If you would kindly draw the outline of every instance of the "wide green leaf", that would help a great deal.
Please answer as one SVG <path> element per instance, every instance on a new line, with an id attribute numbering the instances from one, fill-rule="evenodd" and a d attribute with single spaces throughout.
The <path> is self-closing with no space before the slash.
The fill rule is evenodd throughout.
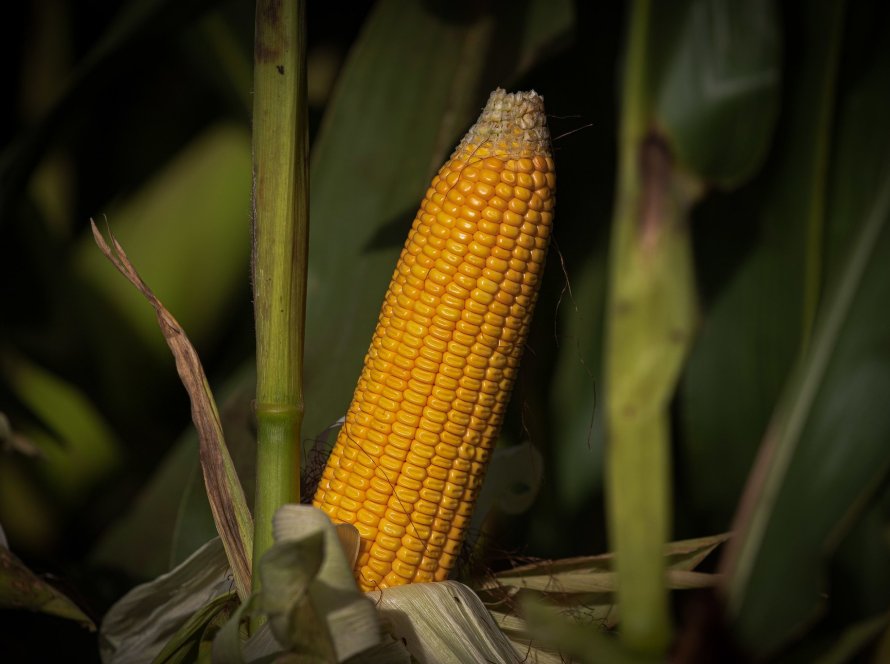
<path id="1" fill-rule="evenodd" d="M 395 0 L 383 0 L 373 10 L 345 65 L 312 152 L 310 204 L 310 262 L 307 312 L 305 433 L 319 432 L 345 412 L 369 342 L 385 289 L 426 185 L 495 86 L 507 82 L 520 68 L 527 67 L 539 49 L 568 28 L 572 13 L 569 2 L 495 3 L 490 11 L 470 4 L 463 13 L 443 3 L 406 3 Z M 533 20 L 547 12 L 547 21 Z"/>
<path id="2" fill-rule="evenodd" d="M 82 501 L 88 491 L 95 487 L 96 483 L 107 478 L 120 464 L 121 451 L 115 434 L 91 401 L 78 387 L 24 358 L 9 355 L 3 358 L 2 371 L 18 399 L 38 416 L 44 428 L 26 431 L 28 438 L 39 446 L 41 456 L 36 462 L 40 473 L 61 501 Z"/>
<path id="3" fill-rule="evenodd" d="M 6 222 L 10 211 L 20 199 L 26 182 L 49 146 L 74 115 L 90 108 L 95 98 L 132 75 L 131 63 L 140 53 L 138 46 L 157 48 L 157 43 L 175 31 L 188 27 L 198 12 L 210 4 L 207 0 L 191 0 L 184 2 L 173 0 L 132 0 L 123 5 L 100 38 L 96 41 L 74 70 L 45 113 L 44 117 L 24 131 L 0 156 L 0 221 Z"/>
<path id="4" fill-rule="evenodd" d="M 559 315 L 562 336 L 553 384 L 552 406 L 554 415 L 552 443 L 559 450 L 553 460 L 556 466 L 553 470 L 557 478 L 556 487 L 561 508 L 577 509 L 592 499 L 594 492 L 602 488 L 602 455 L 604 440 L 601 403 L 597 397 L 597 382 L 601 377 L 600 349 L 602 345 L 602 309 L 604 304 L 606 277 L 603 243 L 599 243 L 600 251 L 587 259 L 576 275 L 565 274 L 565 290 L 561 296 Z"/>
<path id="5" fill-rule="evenodd" d="M 248 275 L 248 214 L 250 195 L 251 157 L 249 134 L 242 126 L 220 125 L 211 128 L 192 142 L 149 182 L 131 196 L 108 208 L 105 216 L 123 246 L 127 247 L 136 268 L 198 344 L 219 333 L 219 325 L 230 311 L 233 293 L 243 287 Z M 152 312 L 138 292 L 114 274 L 114 270 L 97 250 L 88 232 L 77 248 L 74 260 L 75 272 L 129 324 L 141 343 L 162 359 L 167 352 Z"/>
<path id="6" fill-rule="evenodd" d="M 890 319 L 885 314 L 885 303 L 890 300 L 890 174 L 890 137 L 875 134 L 865 147 L 859 137 L 861 129 L 890 114 L 890 100 L 885 84 L 890 68 L 890 53 L 870 63 L 840 108 L 837 155 L 830 192 L 839 201 L 829 206 L 829 228 L 855 229 L 846 244 L 847 258 L 833 273 L 831 283 L 810 346 L 789 383 L 768 430 L 739 515 L 738 546 L 728 562 L 730 605 L 739 635 L 748 646 L 761 654 L 779 645 L 812 616 L 824 601 L 824 554 L 850 524 L 850 515 L 867 501 L 890 467 L 890 416 L 885 397 L 890 391 Z M 861 180 L 852 189 L 848 179 Z M 854 154 L 851 143 L 860 147 Z"/>
<path id="7" fill-rule="evenodd" d="M 825 176 L 831 152 L 831 130 L 834 107 L 833 96 L 842 26 L 840 1 L 832 1 L 795 4 L 785 30 L 795 47 L 786 50 L 784 65 L 797 73 L 787 81 L 775 142 L 764 170 L 751 185 L 728 195 L 713 196 L 702 205 L 694 224 L 698 281 L 705 311 L 680 387 L 681 457 L 685 480 L 681 488 L 706 528 L 717 530 L 726 528 L 778 395 L 809 332 L 821 288 L 822 243 L 825 197 Z"/>
<path id="8" fill-rule="evenodd" d="M 752 0 L 732 3 L 719 0 L 690 0 L 685 2 L 654 3 L 653 26 L 652 79 L 657 121 L 665 132 L 682 166 L 707 181 L 730 187 L 748 178 L 766 155 L 778 109 L 780 73 L 780 42 L 777 7 L 769 0 Z"/>

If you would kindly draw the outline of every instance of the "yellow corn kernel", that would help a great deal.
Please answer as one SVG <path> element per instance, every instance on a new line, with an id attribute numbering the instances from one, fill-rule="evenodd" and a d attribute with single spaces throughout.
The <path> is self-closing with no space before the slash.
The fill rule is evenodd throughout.
<path id="1" fill-rule="evenodd" d="M 432 181 L 418 212 L 393 276 L 352 402 L 313 501 L 333 519 L 356 524 L 362 538 L 356 573 L 363 590 L 447 578 L 458 556 L 509 397 L 528 330 L 552 223 L 555 177 L 542 98 L 533 92 L 511 94 L 496 90 L 477 121 Z"/>

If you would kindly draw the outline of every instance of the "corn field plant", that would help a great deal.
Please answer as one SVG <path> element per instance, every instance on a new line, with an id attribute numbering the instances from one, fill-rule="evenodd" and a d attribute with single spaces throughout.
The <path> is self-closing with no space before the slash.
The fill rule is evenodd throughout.
<path id="1" fill-rule="evenodd" d="M 191 661 L 884 662 L 890 660 L 890 544 L 887 539 L 890 400 L 890 135 L 882 129 L 890 112 L 890 10 L 870 0 L 628 2 L 607 7 L 559 0 L 478 3 L 381 1 L 334 7 L 327 3 L 129 1 L 113 7 L 52 0 L 13 7 L 3 35 L 20 57 L 9 61 L 0 173 L 4 318 L 0 331 L 0 658 L 4 661 Z M 490 100 L 515 99 L 535 100 L 515 126 L 549 127 L 548 153 L 498 153 L 508 113 L 493 133 L 460 142 Z M 417 361 L 402 370 L 382 352 L 416 344 L 478 370 L 460 377 Z M 356 455 L 375 455 L 373 469 L 407 458 L 401 472 L 371 484 Z M 387 416 L 403 424 L 395 448 L 372 433 Z M 425 384 L 442 408 L 414 413 L 411 398 Z M 468 251 L 445 244 L 452 223 L 466 226 Z M 529 261 L 497 253 L 517 238 Z M 518 230 L 499 245 L 494 224 L 511 226 Z M 516 304 L 535 306 L 534 319 L 506 311 Z M 460 415 L 464 395 L 477 408 Z"/>

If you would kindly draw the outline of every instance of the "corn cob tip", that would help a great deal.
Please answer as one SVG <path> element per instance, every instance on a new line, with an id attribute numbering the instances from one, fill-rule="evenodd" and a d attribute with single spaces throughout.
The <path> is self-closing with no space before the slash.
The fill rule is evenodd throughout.
<path id="1" fill-rule="evenodd" d="M 463 154 L 478 153 L 481 146 L 487 146 L 509 158 L 518 158 L 536 156 L 551 157 L 550 135 L 544 110 L 543 97 L 533 90 L 510 93 L 498 87 L 491 94 L 486 105 L 476 122 L 467 133 L 451 157 Z"/>

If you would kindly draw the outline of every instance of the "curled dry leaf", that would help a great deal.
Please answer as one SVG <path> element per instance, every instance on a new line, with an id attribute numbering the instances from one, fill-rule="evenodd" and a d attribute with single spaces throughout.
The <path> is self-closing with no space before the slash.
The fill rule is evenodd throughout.
<path id="1" fill-rule="evenodd" d="M 610 629 L 618 624 L 619 616 L 616 595 L 619 580 L 613 570 L 614 554 L 608 553 L 591 556 L 537 561 L 498 573 L 483 580 L 475 586 L 479 596 L 505 634 L 517 645 L 539 648 L 539 644 L 533 644 L 518 607 L 530 599 L 545 599 L 572 622 L 583 624 L 599 624 Z M 719 575 L 693 571 L 705 558 L 729 538 L 729 533 L 669 543 L 665 546 L 666 587 L 677 590 L 711 587 L 717 585 L 720 579 Z"/>
<path id="2" fill-rule="evenodd" d="M 198 355 L 181 326 L 142 279 L 115 238 L 110 233 L 111 247 L 91 219 L 93 236 L 100 249 L 109 260 L 143 295 L 155 310 L 159 326 L 174 357 L 178 374 L 190 397 L 192 418 L 198 432 L 200 457 L 207 493 L 216 526 L 225 548 L 227 558 L 232 568 L 239 597 L 243 600 L 250 596 L 251 578 L 251 559 L 253 524 L 243 492 L 225 442 L 217 408 Z"/>
<path id="3" fill-rule="evenodd" d="M 282 597 L 279 587 L 270 587 L 264 573 L 263 582 L 264 604 L 275 632 L 275 613 L 269 610 L 270 601 L 274 598 L 286 627 L 284 635 L 280 629 L 276 635 L 280 643 L 289 647 L 300 646 L 311 652 L 326 652 L 328 660 L 341 661 L 379 645 L 381 641 L 380 623 L 372 601 L 358 590 L 352 570 L 357 547 L 357 533 L 353 527 L 337 530 L 326 514 L 319 509 L 305 505 L 287 504 L 278 509 L 273 519 L 273 529 L 276 543 L 272 550 L 291 544 L 309 543 L 318 538 L 324 544 L 317 554 L 322 556 L 305 588 L 314 618 L 307 621 L 306 611 L 302 612 L 294 592 Z M 309 635 L 315 643 L 305 643 L 308 623 L 315 623 L 319 628 L 316 635 Z M 280 574 L 293 576 L 294 570 L 280 569 Z M 265 556 L 261 562 L 261 567 L 267 562 Z M 344 540 L 350 551 L 343 548 Z M 303 622 L 292 620 L 303 617 Z"/>

